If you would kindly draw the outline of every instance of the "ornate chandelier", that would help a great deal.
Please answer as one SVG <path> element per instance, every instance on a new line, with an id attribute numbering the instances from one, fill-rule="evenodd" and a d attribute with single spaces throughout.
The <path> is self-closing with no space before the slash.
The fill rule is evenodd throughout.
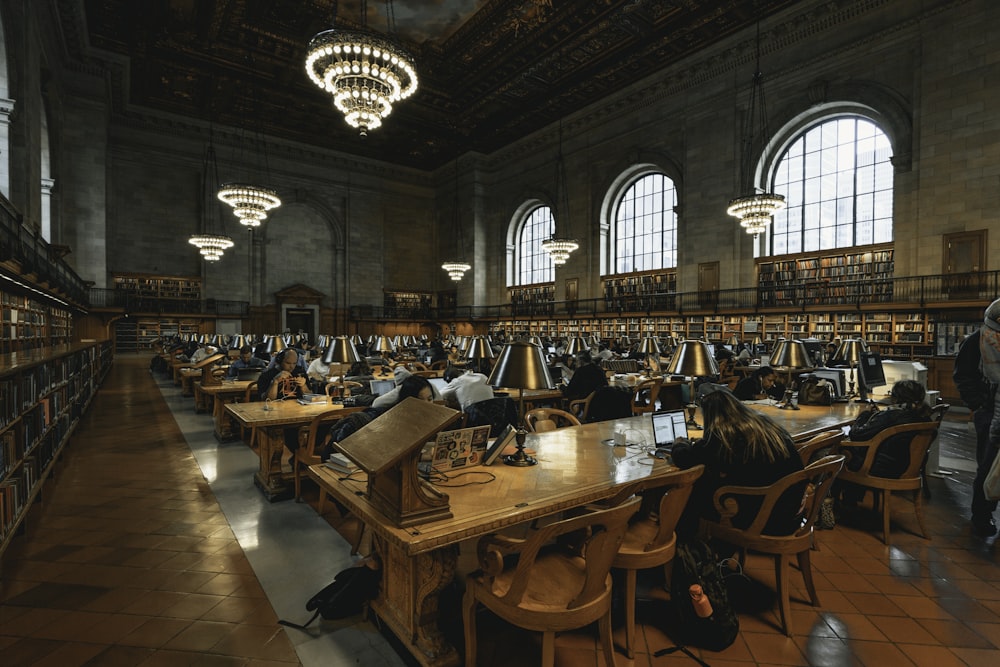
<path id="1" fill-rule="evenodd" d="M 459 214 L 459 168 L 458 161 L 456 158 L 455 165 L 454 188 L 454 224 L 456 235 L 456 243 L 458 247 L 458 257 L 450 261 L 444 262 L 440 267 L 447 272 L 452 281 L 458 282 L 462 280 L 465 273 L 471 269 L 471 265 L 464 261 L 464 243 L 463 232 Z"/>
<path id="2" fill-rule="evenodd" d="M 281 201 L 275 190 L 267 188 L 244 183 L 228 183 L 221 186 L 217 195 L 218 199 L 231 206 L 235 215 L 243 226 L 254 228 L 259 226 L 266 219 L 268 211 L 281 206 Z"/>
<path id="3" fill-rule="evenodd" d="M 465 272 L 471 269 L 471 265 L 461 261 L 448 261 L 442 264 L 441 268 L 446 271 L 451 279 L 457 282 L 463 279 Z"/>
<path id="4" fill-rule="evenodd" d="M 206 234 L 197 234 L 190 237 L 189 243 L 199 248 L 199 250 L 205 261 L 217 261 L 221 259 L 225 250 L 233 247 L 234 243 L 230 237 L 222 235 Z"/>
<path id="5" fill-rule="evenodd" d="M 317 34 L 310 41 L 305 65 L 307 73 L 315 85 L 333 95 L 334 105 L 343 115 L 349 125 L 360 130 L 361 137 L 381 126 L 383 119 L 391 113 L 393 103 L 406 99 L 416 91 L 418 84 L 412 57 L 398 46 L 389 41 L 365 32 L 340 30 L 334 28 Z"/>
<path id="6" fill-rule="evenodd" d="M 755 156 L 768 140 L 767 117 L 763 86 L 763 76 L 760 70 L 760 27 L 758 21 L 756 39 L 756 61 L 755 72 L 752 83 L 743 133 L 743 144 L 741 154 L 741 195 L 731 200 L 727 208 L 727 213 L 737 218 L 747 234 L 752 234 L 755 238 L 766 230 L 772 220 L 773 215 L 785 207 L 785 196 L 758 190 L 754 185 Z"/>
<path id="7" fill-rule="evenodd" d="M 578 242 L 574 239 L 558 237 L 554 215 L 553 220 L 553 231 L 551 237 L 541 242 L 540 248 L 549 255 L 556 266 L 564 265 L 568 260 L 572 252 L 579 248 Z M 559 208 L 559 215 L 568 217 L 569 208 L 568 191 L 565 176 L 562 150 L 563 146 L 562 123 L 560 119 L 559 132 L 559 146 L 557 160 L 557 196 Z"/>

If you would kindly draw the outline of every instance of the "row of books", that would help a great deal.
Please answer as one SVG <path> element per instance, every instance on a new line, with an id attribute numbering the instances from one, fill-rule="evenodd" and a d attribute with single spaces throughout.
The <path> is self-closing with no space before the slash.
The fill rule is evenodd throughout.
<path id="1" fill-rule="evenodd" d="M 5 540 L 15 525 L 24 508 L 25 502 L 29 492 L 25 487 L 25 481 L 23 476 L 18 476 L 0 483 L 0 541 Z"/>

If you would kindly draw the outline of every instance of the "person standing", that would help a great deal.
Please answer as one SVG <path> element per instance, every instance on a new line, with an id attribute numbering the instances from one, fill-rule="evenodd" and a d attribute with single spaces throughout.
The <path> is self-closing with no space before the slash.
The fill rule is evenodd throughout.
<path id="1" fill-rule="evenodd" d="M 993 516 L 998 502 L 987 500 L 984 495 L 983 484 L 997 454 L 1000 437 L 1000 418 L 996 398 L 997 389 L 1000 384 L 1000 349 L 997 344 L 1000 339 L 1000 300 L 996 300 L 985 310 L 983 326 L 963 341 L 956 358 L 953 378 L 963 401 L 972 412 L 977 439 L 976 459 L 977 469 L 973 483 L 971 508 L 971 520 L 973 533 L 987 538 L 997 533 L 997 527 Z"/>

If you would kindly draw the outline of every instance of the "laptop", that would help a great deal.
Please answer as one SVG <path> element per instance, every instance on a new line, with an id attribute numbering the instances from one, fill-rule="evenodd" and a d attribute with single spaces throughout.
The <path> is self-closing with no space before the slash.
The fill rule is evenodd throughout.
<path id="1" fill-rule="evenodd" d="M 671 449 L 676 438 L 684 438 L 688 437 L 687 422 L 684 410 L 661 411 L 652 413 L 652 423 L 654 439 L 656 448 Z"/>
<path id="2" fill-rule="evenodd" d="M 448 386 L 448 382 L 443 378 L 427 378 L 430 383 L 434 388 L 439 396 L 443 389 Z"/>
<path id="3" fill-rule="evenodd" d="M 262 371 L 260 368 L 242 368 L 237 371 L 237 381 L 257 381 Z"/>
<path id="4" fill-rule="evenodd" d="M 380 396 L 392 390 L 395 386 L 394 380 L 370 380 L 371 393 L 376 396 Z"/>
<path id="5" fill-rule="evenodd" d="M 430 444 L 430 461 L 418 464 L 418 471 L 427 474 L 431 472 L 445 472 L 469 466 L 473 466 L 481 464 L 486 453 L 491 426 L 486 425 L 480 426 L 439 432 L 434 442 Z"/>

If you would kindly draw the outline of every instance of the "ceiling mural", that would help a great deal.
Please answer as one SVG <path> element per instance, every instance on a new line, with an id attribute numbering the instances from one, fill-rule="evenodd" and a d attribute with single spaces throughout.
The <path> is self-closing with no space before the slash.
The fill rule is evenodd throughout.
<path id="1" fill-rule="evenodd" d="M 67 52 L 78 62 L 109 68 L 114 112 L 127 115 L 148 108 L 236 127 L 250 127 L 269 135 L 427 170 L 434 169 L 469 150 L 489 153 L 633 83 L 799 0 L 397 0 L 391 4 L 395 39 L 413 55 L 420 85 L 414 96 L 397 104 L 383 126 L 362 139 L 335 110 L 329 96 L 311 83 L 303 65 L 311 36 L 332 26 L 387 33 L 386 2 L 351 0 L 57 0 Z"/>

